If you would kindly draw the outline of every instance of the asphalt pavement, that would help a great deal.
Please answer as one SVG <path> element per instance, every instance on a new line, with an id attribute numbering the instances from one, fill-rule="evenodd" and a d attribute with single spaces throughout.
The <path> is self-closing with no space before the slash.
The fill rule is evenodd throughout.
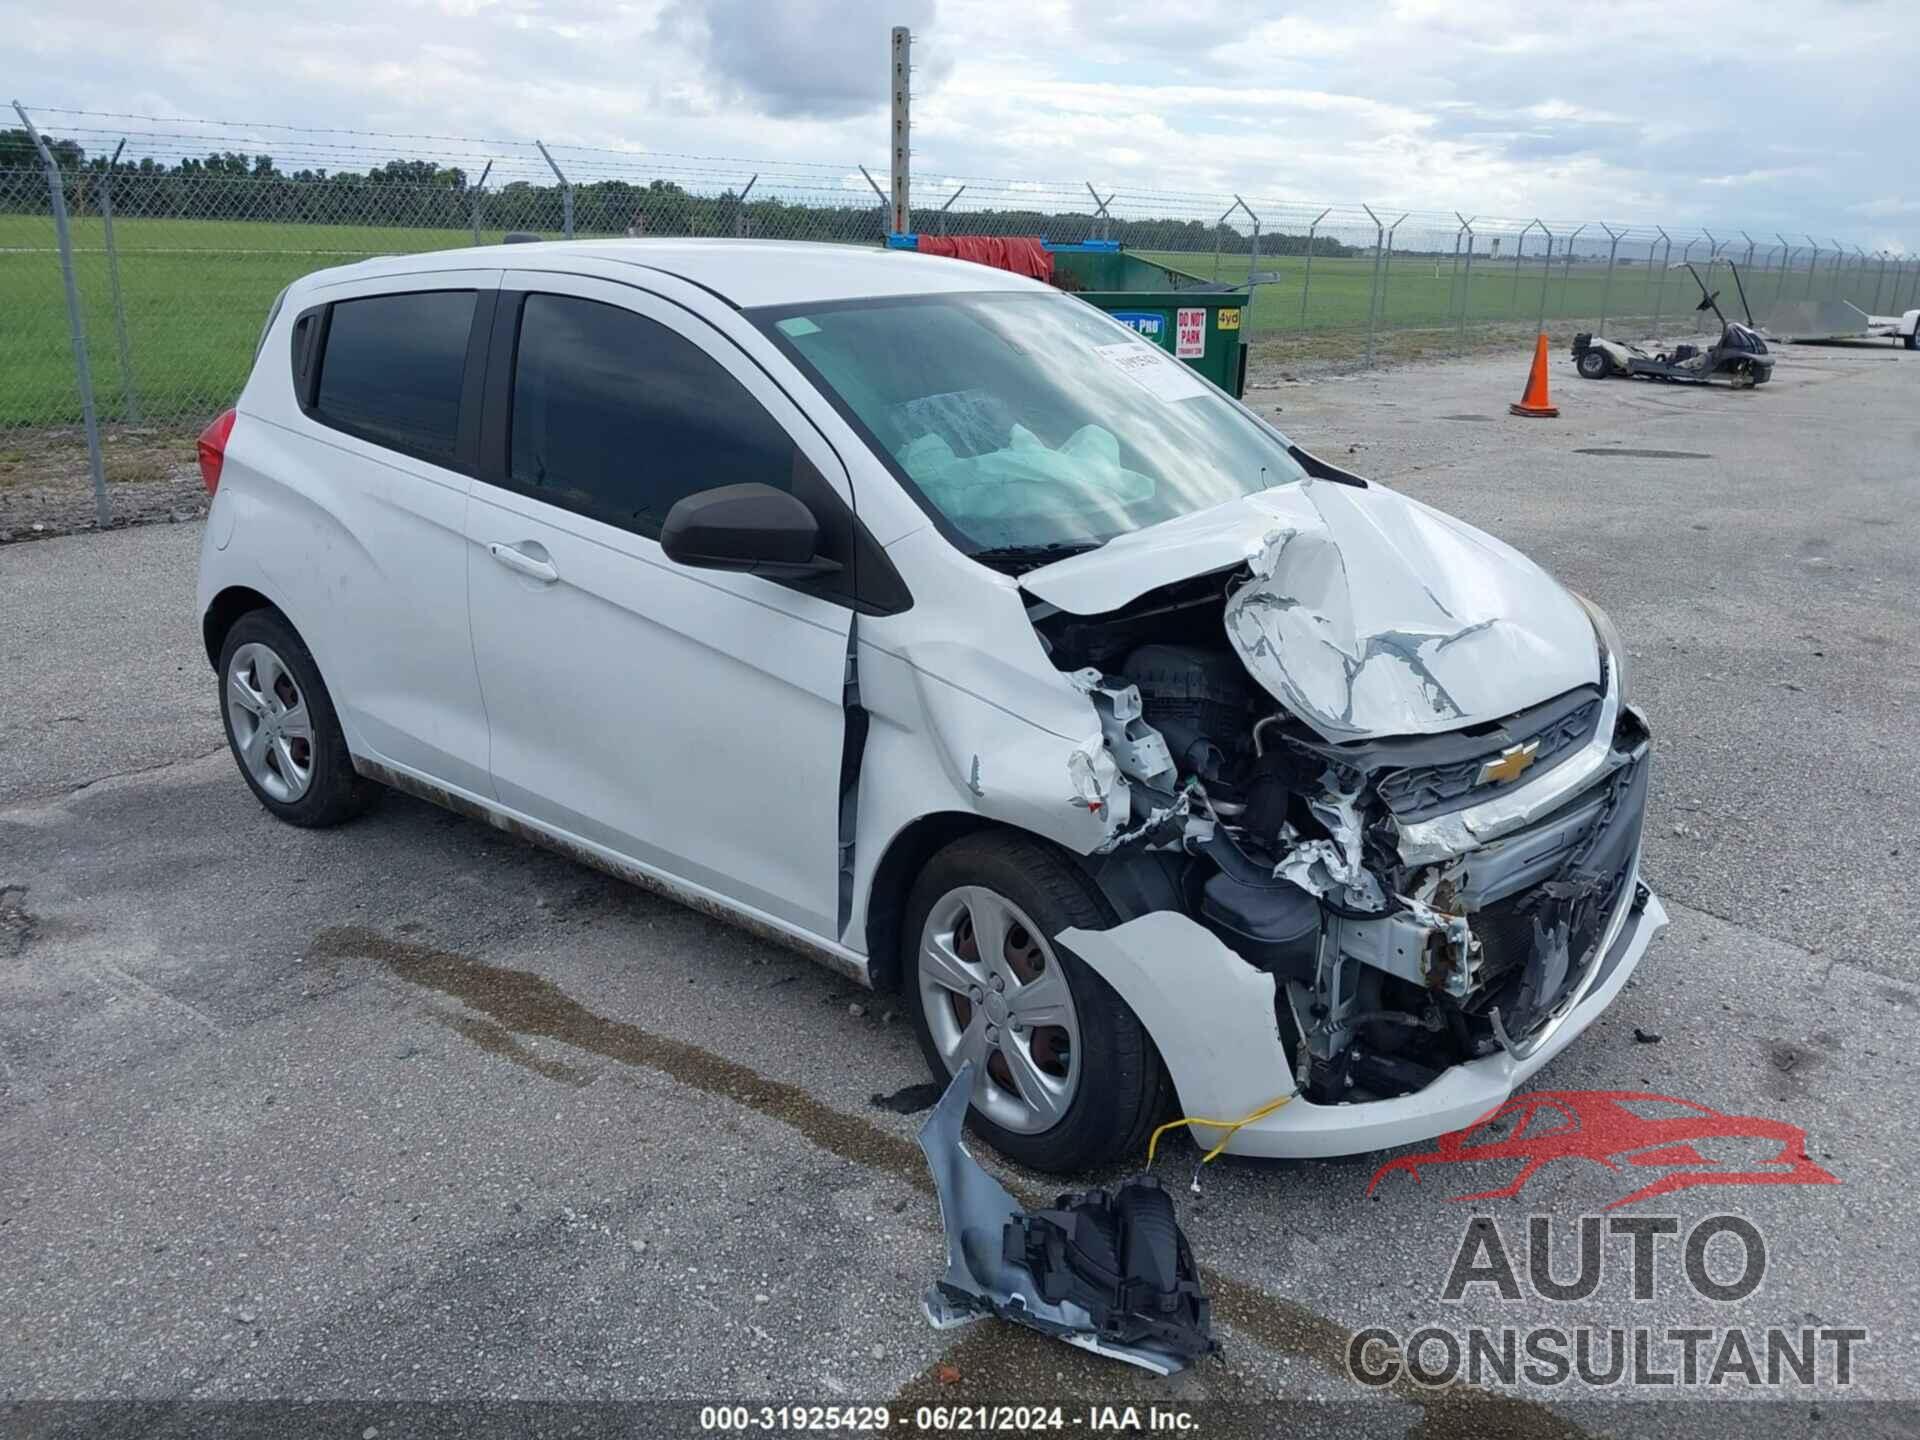
<path id="1" fill-rule="evenodd" d="M 724 925 L 397 794 L 347 828 L 303 833 L 268 819 L 226 756 L 192 606 L 198 525 L 172 525 L 0 547 L 0 1400 L 741 1401 L 919 1404 L 1064 1403 L 1086 1432 L 1089 1404 L 1189 1406 L 1207 1434 L 1269 1434 L 1279 1405 L 1350 1434 L 1816 1432 L 1827 1421 L 1903 1434 L 1914 1412 L 1860 1404 L 1920 1400 L 1911 1237 L 1920 1227 L 1920 1138 L 1912 1057 L 1920 1032 L 1920 564 L 1920 357 L 1866 345 L 1788 350 L 1772 385 L 1749 393 L 1577 380 L 1556 356 L 1557 421 L 1509 418 L 1525 357 L 1461 361 L 1250 393 L 1300 443 L 1483 527 L 1539 559 L 1618 622 L 1658 746 L 1645 871 L 1674 918 L 1616 1007 L 1537 1079 L 1535 1091 L 1642 1091 L 1805 1129 L 1807 1159 L 1837 1184 L 1707 1183 L 1607 1211 L 1660 1172 L 1586 1158 L 1547 1164 L 1513 1198 L 1456 1200 L 1513 1181 L 1513 1160 L 1373 1176 L 1380 1162 L 1208 1165 L 1182 1143 L 1160 1161 L 1215 1296 L 1223 1354 L 1164 1381 L 997 1322 L 935 1333 L 918 1299 L 942 1263 L 941 1225 L 908 1115 L 874 1102 L 927 1079 L 902 1007 Z M 1815 1384 L 1362 1386 L 1347 1374 L 1350 1337 L 1370 1327 L 1537 1332 L 1541 1327 L 1866 1330 L 1843 1386 L 1828 1359 Z M 1723 1213 L 1751 1222 L 1767 1247 L 1763 1279 L 1739 1301 L 1711 1301 L 1686 1281 L 1677 1239 L 1661 1252 L 1653 1297 L 1635 1300 L 1622 1235 L 1591 1297 L 1551 1301 L 1525 1282 L 1528 1217 L 1549 1216 L 1556 1276 L 1574 1273 L 1580 1216 L 1671 1216 L 1684 1232 Z M 1473 1217 L 1486 1214 L 1520 1261 L 1518 1299 L 1485 1282 L 1442 1298 Z M 1698 1173 L 1753 1171 L 1757 1158 L 1732 1128 L 1702 1149 Z M 981 1155 L 1021 1196 L 1043 1199 L 1058 1187 Z M 1762 1409 L 1644 1404 L 1673 1397 L 1766 1400 Z M 1709 1253 L 1718 1275 L 1741 1268 L 1724 1238 Z"/>

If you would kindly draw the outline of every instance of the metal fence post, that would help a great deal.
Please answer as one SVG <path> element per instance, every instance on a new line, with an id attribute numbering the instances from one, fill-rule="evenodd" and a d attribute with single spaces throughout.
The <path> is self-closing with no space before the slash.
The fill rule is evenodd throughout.
<path id="1" fill-rule="evenodd" d="M 1385 254 L 1383 258 L 1381 278 L 1381 317 L 1385 316 L 1390 293 L 1390 275 L 1391 261 L 1398 227 L 1409 217 L 1411 212 L 1403 212 L 1402 216 L 1387 228 Z"/>
<path id="2" fill-rule="evenodd" d="M 1384 227 L 1370 207 L 1363 203 L 1361 207 L 1375 223 L 1376 237 L 1371 275 L 1368 320 L 1365 355 L 1365 368 L 1372 369 L 1374 364 L 1375 332 L 1379 292 L 1379 283 L 1381 256 L 1384 243 Z"/>
<path id="3" fill-rule="evenodd" d="M 1449 272 L 1449 282 L 1447 298 L 1446 317 L 1451 323 L 1455 302 L 1455 294 L 1458 283 L 1459 260 L 1464 228 L 1464 223 L 1455 233 Z"/>
<path id="4" fill-rule="evenodd" d="M 1552 255 L 1555 238 L 1552 232 L 1542 223 L 1540 228 L 1547 239 L 1547 248 L 1544 256 L 1539 307 L 1536 328 L 1538 333 L 1545 333 L 1545 315 L 1547 291 L 1550 280 Z"/>
<path id="5" fill-rule="evenodd" d="M 749 225 L 746 207 L 748 199 L 758 178 L 758 172 L 754 172 L 736 200 L 734 231 L 736 238 L 744 238 L 748 235 Z"/>
<path id="6" fill-rule="evenodd" d="M 1849 268 L 1858 270 L 1860 259 L 1856 259 L 1850 268 L 1845 261 L 1845 246 L 1836 239 L 1835 244 L 1843 259 L 1843 263 L 1840 271 L 1836 293 L 1836 298 L 1844 298 L 1852 293 L 1853 286 L 1845 279 Z M 1855 246 L 1856 256 L 1862 255 Z"/>
<path id="7" fill-rule="evenodd" d="M 1471 274 L 1476 237 L 1470 220 L 1460 216 L 1456 210 L 1456 218 L 1460 218 L 1466 238 L 1466 260 L 1462 285 L 1460 313 L 1456 338 L 1456 353 L 1464 353 L 1464 333 L 1471 293 Z"/>
<path id="8" fill-rule="evenodd" d="M 1793 246 L 1782 234 L 1776 231 L 1776 238 L 1781 242 L 1783 249 L 1781 273 L 1775 291 L 1775 305 L 1779 304 L 1783 298 L 1787 276 L 1791 269 Z"/>
<path id="9" fill-rule="evenodd" d="M 574 203 L 573 188 L 569 180 L 554 161 L 543 142 L 536 140 L 535 144 L 560 183 L 562 190 L 563 218 L 563 229 L 565 238 L 571 241 L 574 237 Z"/>
<path id="10" fill-rule="evenodd" d="M 1313 252 L 1313 243 L 1318 225 L 1330 211 L 1332 207 L 1326 207 L 1310 225 L 1306 251 L 1306 260 L 1304 273 L 1299 328 L 1304 331 L 1307 322 Z"/>
<path id="11" fill-rule="evenodd" d="M 893 215 L 893 209 L 888 196 L 878 185 L 864 165 L 858 165 L 859 169 L 876 195 L 882 212 L 882 226 L 883 238 L 889 231 Z"/>
<path id="12" fill-rule="evenodd" d="M 1882 292 L 1884 285 L 1887 262 L 1887 254 L 1884 249 L 1875 253 L 1880 262 L 1876 276 L 1876 283 L 1871 308 L 1874 313 L 1878 312 Z"/>
<path id="13" fill-rule="evenodd" d="M 939 225 L 939 233 L 944 237 L 948 232 L 948 212 L 954 203 L 966 189 L 966 185 L 962 183 L 947 199 L 943 204 L 938 207 Z"/>
<path id="14" fill-rule="evenodd" d="M 1252 223 L 1251 249 L 1247 274 L 1247 301 L 1242 318 L 1240 341 L 1248 350 L 1249 366 L 1252 360 L 1252 346 L 1259 273 L 1256 268 L 1260 249 L 1261 219 L 1236 192 L 1234 196 L 1234 206 L 1248 215 Z M 1233 213 L 1231 207 L 1227 214 Z"/>
<path id="15" fill-rule="evenodd" d="M 1236 201 L 1249 216 L 1252 222 L 1252 232 L 1250 246 L 1249 273 L 1249 289 L 1250 295 L 1254 285 L 1253 278 L 1261 252 L 1261 219 L 1236 192 L 1235 197 Z"/>
<path id="16" fill-rule="evenodd" d="M 116 336 L 116 345 L 122 386 L 124 419 L 135 426 L 141 423 L 137 386 L 131 360 L 126 321 L 118 268 L 111 195 L 113 171 L 126 142 L 121 138 L 101 178 L 99 196 Z"/>
<path id="17" fill-rule="evenodd" d="M 74 268 L 70 230 L 61 172 L 47 144 L 18 100 L 12 102 L 40 157 L 49 188 L 69 322 L 71 340 L 96 506 L 96 523 L 103 530 L 111 525 L 111 509 L 106 487 L 91 372 Z"/>
<path id="18" fill-rule="evenodd" d="M 1818 258 L 1820 250 L 1818 245 L 1809 234 L 1807 237 L 1812 250 L 1807 284 L 1804 294 L 1806 298 L 1811 298 Z"/>
<path id="19" fill-rule="evenodd" d="M 1654 338 L 1658 338 L 1667 276 L 1671 261 L 1671 237 L 1665 232 L 1663 227 L 1655 226 L 1656 230 L 1663 242 L 1663 255 L 1655 297 L 1655 305 L 1649 335 Z M 1648 245 L 1648 261 L 1651 266 L 1651 243 Z"/>
<path id="20" fill-rule="evenodd" d="M 1539 222 L 1537 218 L 1532 221 L 1516 236 L 1514 248 L 1514 260 L 1513 279 L 1509 306 L 1510 310 L 1517 306 L 1517 297 L 1524 251 L 1524 239 Z"/>
<path id="21" fill-rule="evenodd" d="M 1090 182 L 1085 182 L 1088 191 L 1096 204 L 1096 215 L 1100 222 L 1100 239 L 1105 240 L 1110 239 L 1110 215 L 1108 208 L 1117 191 L 1102 200 Z"/>
<path id="22" fill-rule="evenodd" d="M 1584 222 L 1570 232 L 1563 258 L 1563 274 L 1562 303 L 1563 319 L 1569 307 L 1571 270 L 1574 256 L 1574 248 L 1578 237 L 1587 227 L 1589 222 Z"/>
<path id="23" fill-rule="evenodd" d="M 1610 240 L 1608 265 L 1603 284 L 1603 292 L 1597 331 L 1604 334 L 1609 311 L 1611 286 L 1615 267 L 1618 245 L 1622 236 L 1626 233 L 1626 229 L 1616 232 L 1607 222 L 1598 222 L 1608 235 Z"/>
<path id="24" fill-rule="evenodd" d="M 1227 208 L 1216 223 L 1215 230 L 1215 247 L 1213 281 L 1219 282 L 1225 222 L 1242 203 L 1236 198 L 1235 204 Z M 1251 274 L 1251 260 L 1249 271 Z"/>
<path id="25" fill-rule="evenodd" d="M 480 178 L 471 193 L 470 213 L 473 242 L 477 246 L 482 244 L 481 232 L 482 226 L 482 199 L 486 182 L 493 162 L 490 158 L 484 167 Z"/>

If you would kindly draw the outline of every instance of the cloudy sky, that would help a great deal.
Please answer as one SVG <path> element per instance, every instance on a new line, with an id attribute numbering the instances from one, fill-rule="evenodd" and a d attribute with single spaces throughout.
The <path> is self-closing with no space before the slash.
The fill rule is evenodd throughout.
<path id="1" fill-rule="evenodd" d="M 11 93 L 38 105 L 379 131 L 516 138 L 707 156 L 885 166 L 887 26 L 907 22 L 915 32 L 915 167 L 920 174 L 1096 181 L 1102 186 L 1240 193 L 1272 203 L 1342 203 L 1569 220 L 1728 224 L 1834 235 L 1865 246 L 1920 249 L 1920 156 L 1913 139 L 1920 86 L 1920 0 L 1672 0 L 1668 3 L 1475 0 L 890 0 L 326 0 L 152 0 L 117 4 L 0 0 Z"/>

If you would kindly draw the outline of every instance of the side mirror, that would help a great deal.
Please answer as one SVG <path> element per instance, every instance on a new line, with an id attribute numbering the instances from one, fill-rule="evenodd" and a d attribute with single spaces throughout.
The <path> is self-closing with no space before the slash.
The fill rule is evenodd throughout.
<path id="1" fill-rule="evenodd" d="M 774 579 L 800 579 L 838 572 L 840 563 L 818 554 L 819 523 L 806 504 L 790 493 L 758 482 L 724 486 L 683 497 L 670 508 L 663 525 L 660 542 L 667 557 L 689 567 L 747 572 Z"/>

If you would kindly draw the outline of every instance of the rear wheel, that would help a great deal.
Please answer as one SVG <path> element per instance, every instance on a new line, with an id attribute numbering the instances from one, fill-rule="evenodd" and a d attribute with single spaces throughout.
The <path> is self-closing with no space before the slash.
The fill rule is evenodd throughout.
<path id="1" fill-rule="evenodd" d="M 1163 1068 L 1141 1024 L 1111 987 L 1053 937 L 1070 928 L 1105 929 L 1116 923 L 1112 909 L 1091 881 L 1058 852 L 1033 839 L 1005 833 L 983 833 L 955 841 L 933 857 L 914 886 L 908 902 L 903 972 L 920 1044 L 937 1081 L 946 1082 L 969 1060 L 976 1066 L 969 1125 L 1007 1157 L 1041 1171 L 1068 1174 L 1104 1165 L 1138 1152 L 1169 1098 Z"/>
<path id="2" fill-rule="evenodd" d="M 374 788 L 354 772 L 338 718 L 313 658 L 291 625 L 275 611 L 262 609 L 243 615 L 227 633 L 220 659 L 221 709 L 231 750 L 246 781 L 258 799 L 276 817 L 302 827 L 325 827 L 351 818 L 365 809 Z"/>
<path id="3" fill-rule="evenodd" d="M 1920 351 L 1920 323 L 1917 323 L 1914 331 L 1909 333 L 1905 338 L 1905 347 L 1910 351 Z"/>
<path id="4" fill-rule="evenodd" d="M 1591 348 L 1579 357 L 1577 364 L 1578 373 L 1584 378 L 1591 380 L 1606 378 L 1611 367 L 1609 359 L 1603 351 Z"/>

